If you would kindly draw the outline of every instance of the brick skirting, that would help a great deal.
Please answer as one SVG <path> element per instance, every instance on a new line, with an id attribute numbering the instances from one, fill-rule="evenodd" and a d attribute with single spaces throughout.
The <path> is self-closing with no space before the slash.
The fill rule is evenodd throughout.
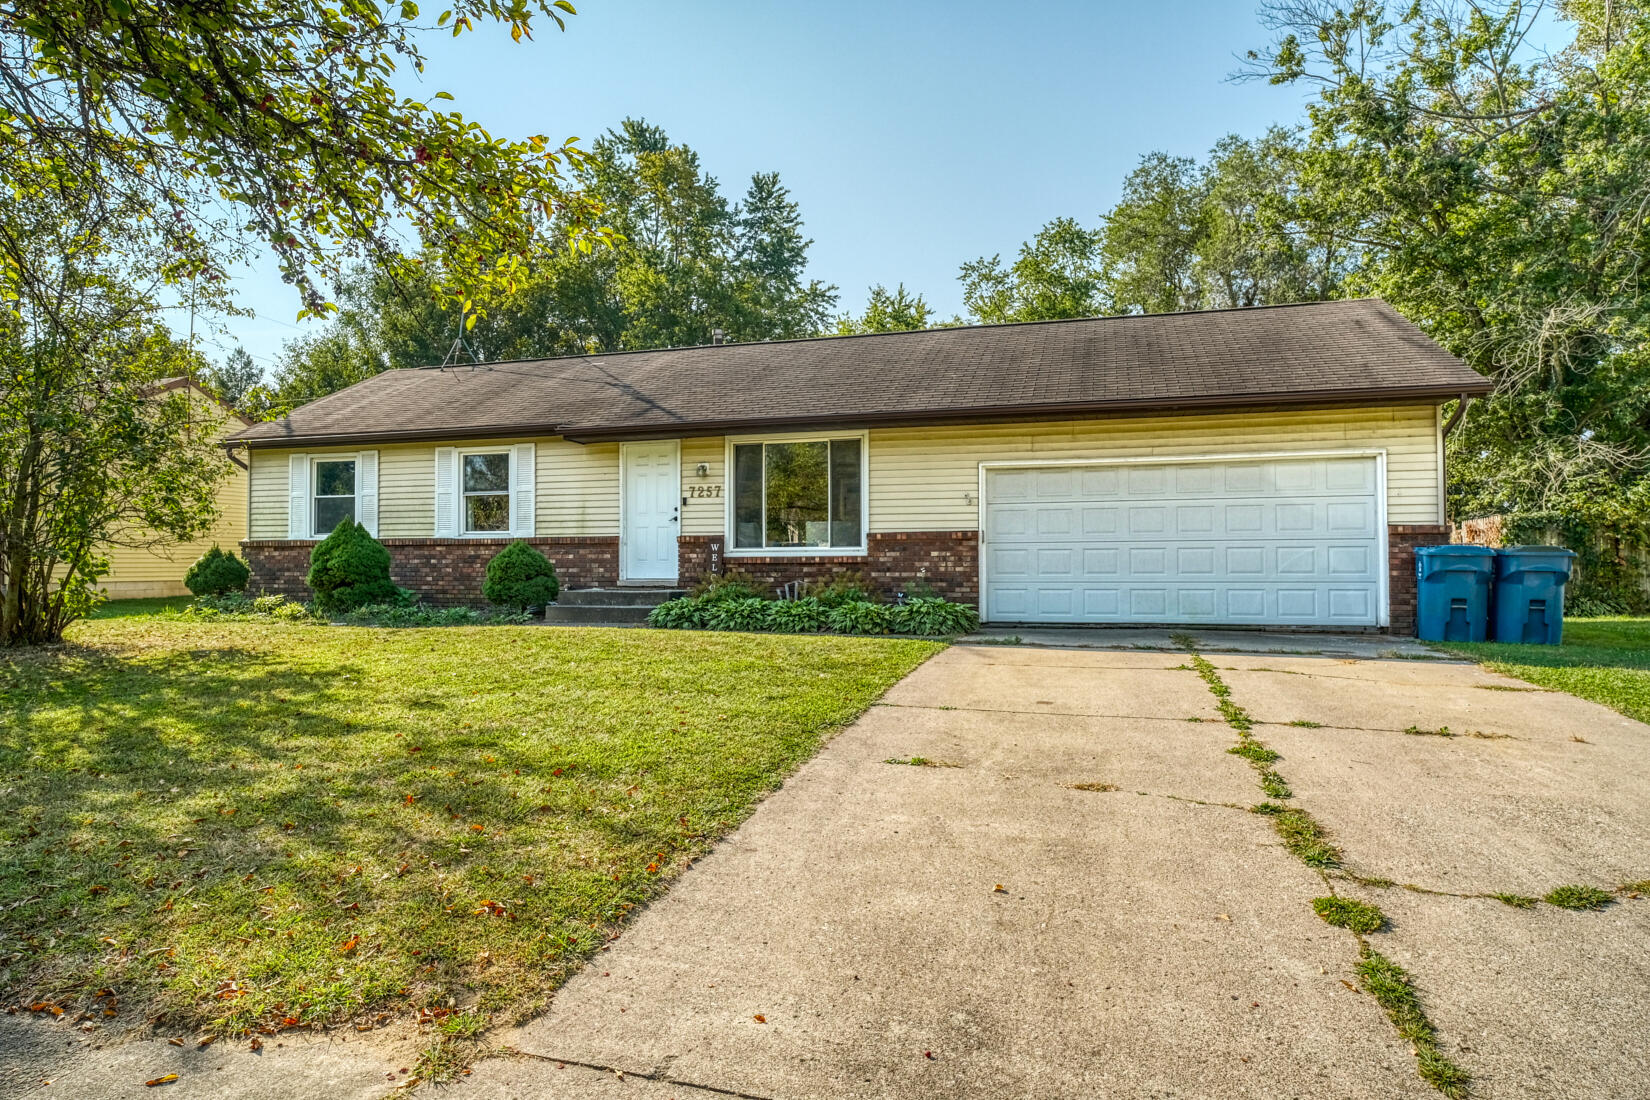
<path id="1" fill-rule="evenodd" d="M 877 533 L 869 535 L 866 555 L 727 557 L 722 536 L 683 536 L 679 539 L 680 583 L 689 587 L 712 568 L 713 543 L 722 543 L 721 572 L 747 575 L 763 586 L 776 587 L 792 581 L 814 581 L 842 573 L 861 574 L 886 596 L 910 589 L 916 581 L 924 581 L 937 594 L 956 601 L 978 604 L 978 534 L 974 531 Z"/>
<path id="2" fill-rule="evenodd" d="M 505 538 L 470 539 L 390 538 L 381 540 L 392 556 L 391 574 L 396 584 L 416 592 L 425 602 L 440 606 L 483 606 L 482 586 L 487 562 L 514 539 Z M 618 540 L 617 536 L 578 538 L 534 538 L 525 540 L 553 561 L 562 588 L 609 587 L 618 581 Z M 252 573 L 249 592 L 279 594 L 306 601 L 313 596 L 306 583 L 311 551 L 317 540 L 250 540 L 240 543 Z"/>
<path id="3" fill-rule="evenodd" d="M 1417 584 L 1415 570 L 1415 550 L 1418 546 L 1443 544 L 1449 541 L 1448 527 L 1443 525 L 1409 525 L 1391 524 L 1388 531 L 1390 625 L 1387 632 L 1398 635 L 1413 636 L 1416 632 L 1417 598 Z"/>

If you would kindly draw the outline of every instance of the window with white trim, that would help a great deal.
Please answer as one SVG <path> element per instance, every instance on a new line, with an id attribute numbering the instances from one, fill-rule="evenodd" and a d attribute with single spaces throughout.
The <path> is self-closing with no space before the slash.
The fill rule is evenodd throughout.
<path id="1" fill-rule="evenodd" d="M 346 459 L 316 459 L 313 463 L 312 517 L 315 536 L 320 537 L 331 533 L 343 519 L 354 521 L 357 517 L 357 461 L 354 457 Z"/>
<path id="2" fill-rule="evenodd" d="M 461 515 L 464 533 L 508 533 L 511 529 L 510 456 L 508 449 L 467 452 L 461 452 Z"/>
<path id="3" fill-rule="evenodd" d="M 864 483 L 865 442 L 863 436 L 854 437 L 737 442 L 732 445 L 732 550 L 742 551 L 826 549 L 859 550 L 865 546 Z"/>

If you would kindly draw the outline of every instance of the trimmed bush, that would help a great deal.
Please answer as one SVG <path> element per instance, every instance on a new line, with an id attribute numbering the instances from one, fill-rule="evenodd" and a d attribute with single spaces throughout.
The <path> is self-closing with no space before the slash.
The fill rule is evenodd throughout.
<path id="1" fill-rule="evenodd" d="M 886 634 L 891 626 L 891 608 L 884 605 L 866 602 L 849 602 L 830 609 L 827 614 L 827 623 L 832 631 L 845 634 Z"/>
<path id="2" fill-rule="evenodd" d="M 391 559 L 388 550 L 360 525 L 346 518 L 340 521 L 331 533 L 313 549 L 307 583 L 314 593 L 316 608 L 326 614 L 338 614 L 369 605 L 413 603 L 412 594 L 395 586 L 390 577 Z"/>
<path id="3" fill-rule="evenodd" d="M 880 603 L 880 597 L 872 584 L 862 574 L 853 572 L 839 572 L 831 575 L 828 579 L 812 581 L 804 585 L 802 591 L 805 596 L 817 598 L 826 608 L 833 608 L 849 603 Z"/>
<path id="4" fill-rule="evenodd" d="M 979 626 L 979 614 L 972 608 L 964 604 L 954 603 L 938 597 L 924 595 L 892 608 L 891 628 L 896 632 L 923 635 L 953 635 L 971 632 Z"/>
<path id="5" fill-rule="evenodd" d="M 358 607 L 343 614 L 339 621 L 345 625 L 399 628 L 516 624 L 529 622 L 531 617 L 527 612 L 520 610 L 490 610 L 482 611 L 466 607 L 433 608 L 422 604 L 412 605 L 391 603 Z"/>
<path id="6" fill-rule="evenodd" d="M 521 611 L 541 609 L 556 599 L 559 592 L 559 585 L 553 563 L 542 553 L 524 541 L 518 540 L 507 546 L 488 562 L 482 595 L 493 605 Z"/>
<path id="7" fill-rule="evenodd" d="M 244 591 L 250 579 L 250 570 L 247 564 L 232 552 L 226 552 L 215 545 L 191 565 L 184 578 L 185 585 L 194 596 L 221 596 Z"/>
<path id="8" fill-rule="evenodd" d="M 805 597 L 800 599 L 773 603 L 768 612 L 768 629 L 781 632 L 796 633 L 816 633 L 827 627 L 828 609 L 820 599 L 813 597 Z"/>
<path id="9" fill-rule="evenodd" d="M 707 610 L 705 625 L 710 629 L 732 631 L 764 631 L 770 629 L 770 612 L 771 602 L 757 597 L 712 599 Z"/>
<path id="10" fill-rule="evenodd" d="M 703 600 L 706 604 L 741 599 L 766 599 L 767 592 L 752 579 L 745 575 L 736 573 L 721 575 L 707 573 L 703 575 L 690 591 L 690 595 Z"/>
<path id="11" fill-rule="evenodd" d="M 670 600 L 653 608 L 649 613 L 648 622 L 650 626 L 665 629 L 702 629 L 706 624 L 707 606 L 703 597 L 690 596 Z"/>

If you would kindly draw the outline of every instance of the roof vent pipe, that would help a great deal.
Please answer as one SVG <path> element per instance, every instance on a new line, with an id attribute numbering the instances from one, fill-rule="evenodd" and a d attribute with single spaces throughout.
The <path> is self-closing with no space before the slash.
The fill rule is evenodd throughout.
<path id="1" fill-rule="evenodd" d="M 718 346 L 722 345 L 726 342 L 725 337 L 725 333 L 722 328 L 718 327 L 713 330 L 712 336 L 713 338 L 713 345 Z"/>

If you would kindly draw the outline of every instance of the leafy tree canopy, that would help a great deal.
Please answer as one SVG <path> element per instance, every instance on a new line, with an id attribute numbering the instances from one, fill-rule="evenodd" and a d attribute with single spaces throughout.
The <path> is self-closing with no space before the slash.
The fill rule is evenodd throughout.
<path id="1" fill-rule="evenodd" d="M 274 391 L 267 410 L 276 414 L 385 369 L 711 343 L 718 328 L 730 342 L 810 336 L 821 330 L 836 299 L 835 288 L 805 277 L 809 241 L 803 234 L 799 208 L 775 173 L 753 175 L 741 201 L 730 201 L 690 147 L 672 143 L 660 128 L 629 120 L 592 143 L 573 180 L 616 233 L 612 246 L 581 252 L 547 243 L 534 248 L 509 287 L 494 288 L 478 318 L 441 293 L 443 257 L 429 252 L 401 272 L 359 270 L 342 281 L 340 314 L 324 329 L 288 343 L 274 372 Z"/>
<path id="2" fill-rule="evenodd" d="M 901 282 L 893 292 L 880 284 L 869 288 L 867 306 L 859 317 L 846 313 L 839 315 L 835 320 L 834 335 L 847 335 L 924 329 L 935 326 L 935 313 L 920 294 L 911 294 Z"/>
<path id="3" fill-rule="evenodd" d="M 452 97 L 437 91 L 429 104 L 397 93 L 393 82 L 401 68 L 423 71 L 418 4 L 313 0 L 223 0 L 209 5 L 148 0 L 32 0 L 0 5 L 0 172 L 18 190 L 17 160 L 36 166 L 18 200 L 71 184 L 107 207 L 141 211 L 142 224 L 166 243 L 172 274 L 221 281 L 228 261 L 256 243 L 272 249 L 308 314 L 329 308 L 321 286 L 354 258 L 391 266 L 402 251 L 398 230 L 405 224 L 442 263 L 444 291 L 462 300 L 479 289 L 510 284 L 547 214 L 568 225 L 585 225 L 588 206 L 564 186 L 565 170 L 582 160 L 574 146 L 538 137 L 502 140 L 440 102 Z M 520 41 L 546 19 L 561 27 L 574 8 L 564 0 L 449 0 L 449 9 L 425 24 L 464 33 L 483 23 L 501 23 Z M 15 299 L 20 272 L 5 266 L 0 283 Z"/>

